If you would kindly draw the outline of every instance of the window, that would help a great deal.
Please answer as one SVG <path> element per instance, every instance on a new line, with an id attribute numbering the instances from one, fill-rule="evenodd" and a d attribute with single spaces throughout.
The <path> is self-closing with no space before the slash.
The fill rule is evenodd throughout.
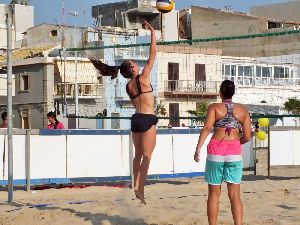
<path id="1" fill-rule="evenodd" d="M 30 78 L 29 73 L 22 73 L 24 74 L 20 74 L 20 91 L 29 91 L 30 87 L 29 82 L 30 79 L 28 78 Z"/>
<path id="2" fill-rule="evenodd" d="M 236 66 L 235 65 L 231 65 L 231 67 L 230 72 L 231 70 L 230 75 L 232 76 L 236 76 Z"/>
<path id="3" fill-rule="evenodd" d="M 253 77 L 253 67 L 251 66 L 244 66 L 244 76 L 251 77 Z"/>
<path id="4" fill-rule="evenodd" d="M 103 85 L 103 76 L 98 76 L 97 79 L 97 83 L 101 85 Z"/>
<path id="5" fill-rule="evenodd" d="M 284 78 L 285 76 L 285 69 L 281 67 L 274 67 L 274 78 Z"/>
<path id="6" fill-rule="evenodd" d="M 84 85 L 84 94 L 87 95 L 91 95 L 92 91 L 92 86 L 90 85 Z"/>
<path id="7" fill-rule="evenodd" d="M 282 27 L 281 23 L 269 21 L 268 24 L 268 29 L 277 28 L 278 28 Z"/>
<path id="8" fill-rule="evenodd" d="M 21 127 L 23 129 L 30 129 L 30 122 L 29 118 L 30 112 L 28 109 L 23 109 L 20 111 Z"/>
<path id="9" fill-rule="evenodd" d="M 242 66 L 238 66 L 238 76 L 241 77 L 243 76 L 244 72 L 244 67 Z"/>
<path id="10" fill-rule="evenodd" d="M 169 103 L 169 114 L 170 118 L 169 122 L 172 126 L 173 127 L 178 127 L 180 126 L 180 122 L 178 118 L 179 117 L 179 103 Z M 177 117 L 177 118 L 173 118 L 173 117 Z"/>
<path id="11" fill-rule="evenodd" d="M 168 66 L 168 90 L 171 91 L 175 91 L 176 89 L 177 84 L 178 86 L 177 82 L 179 79 L 179 63 L 170 63 L 169 61 Z"/>
<path id="12" fill-rule="evenodd" d="M 230 65 L 225 65 L 225 75 L 230 75 Z"/>
<path id="13" fill-rule="evenodd" d="M 205 64 L 195 64 L 195 80 L 198 81 L 206 81 L 206 77 Z"/>
<path id="14" fill-rule="evenodd" d="M 51 35 L 52 37 L 56 37 L 58 35 L 58 31 L 56 30 L 51 30 Z"/>
<path id="15" fill-rule="evenodd" d="M 260 66 L 256 66 L 256 77 L 261 77 L 261 73 L 262 67 Z"/>
<path id="16" fill-rule="evenodd" d="M 273 68 L 267 67 L 262 67 L 262 77 L 266 78 L 267 77 L 271 77 L 272 69 Z"/>

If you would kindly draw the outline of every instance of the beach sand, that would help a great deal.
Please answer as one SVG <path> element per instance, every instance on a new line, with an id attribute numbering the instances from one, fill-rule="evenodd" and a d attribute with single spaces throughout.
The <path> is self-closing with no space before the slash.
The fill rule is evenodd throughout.
<path id="1" fill-rule="evenodd" d="M 106 185 L 93 186 L 85 188 L 70 188 L 38 190 L 28 192 L 17 189 L 14 193 L 14 203 L 7 204 L 7 192 L 0 191 L 0 225 L 18 225 L 22 224 L 35 225 L 51 224 L 56 225 L 78 224 L 90 225 L 124 225 L 128 224 L 137 225 L 153 224 L 166 225 L 203 225 L 208 224 L 206 214 L 207 186 L 202 177 L 198 178 L 189 178 L 162 180 L 149 180 L 145 190 L 147 205 L 143 205 L 134 198 L 133 191 L 129 188 Z M 241 189 L 242 199 L 244 206 L 244 224 L 251 225 L 300 225 L 300 167 L 272 167 L 270 180 L 266 178 L 267 173 L 265 160 L 266 156 L 265 151 L 258 151 L 258 157 L 257 176 L 253 176 L 253 171 L 245 172 Z M 226 184 L 222 184 L 218 225 L 233 225 Z"/>

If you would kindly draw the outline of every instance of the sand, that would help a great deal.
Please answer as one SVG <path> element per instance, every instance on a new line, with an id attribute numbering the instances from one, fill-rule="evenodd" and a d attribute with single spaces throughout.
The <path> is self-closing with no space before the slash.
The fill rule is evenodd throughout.
<path id="1" fill-rule="evenodd" d="M 203 225 L 208 224 L 206 214 L 207 186 L 202 177 L 189 178 L 149 181 L 145 189 L 147 205 L 143 205 L 134 198 L 133 191 L 129 188 L 98 185 L 80 189 L 69 188 L 40 190 L 27 192 L 22 190 L 15 190 L 14 195 L 14 203 L 8 204 L 6 191 L 0 191 L 0 225 L 18 225 L 22 224 L 39 225 L 49 224 L 58 225 L 76 224 L 91 225 L 124 225 L 128 224 L 139 225 L 151 224 L 168 225 Z M 271 174 L 271 180 L 267 179 L 266 174 L 265 163 L 260 165 L 260 160 L 257 169 L 257 176 L 253 176 L 253 171 L 245 172 L 241 189 L 242 200 L 244 204 L 244 224 L 251 225 L 300 225 L 300 167 L 272 167 Z M 226 183 L 222 187 L 220 203 L 220 210 L 218 224 L 229 225 L 233 224 L 227 192 Z"/>

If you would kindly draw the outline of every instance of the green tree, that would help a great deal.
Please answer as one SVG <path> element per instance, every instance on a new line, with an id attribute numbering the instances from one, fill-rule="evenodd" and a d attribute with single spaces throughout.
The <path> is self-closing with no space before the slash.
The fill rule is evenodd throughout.
<path id="1" fill-rule="evenodd" d="M 157 104 L 155 111 L 154 110 L 155 115 L 160 116 L 158 115 L 165 116 L 167 115 L 167 110 L 166 110 L 164 105 L 161 100 L 160 103 Z"/>
<path id="2" fill-rule="evenodd" d="M 204 122 L 205 120 L 206 114 L 207 116 L 208 103 L 206 102 L 202 102 L 199 104 L 197 104 L 197 106 L 196 110 L 188 110 L 187 112 L 195 116 L 196 117 L 198 117 L 194 120 L 197 122 Z"/>
<path id="3" fill-rule="evenodd" d="M 295 98 L 289 98 L 284 104 L 284 109 L 288 111 L 289 112 L 290 112 L 295 115 L 299 115 L 300 113 L 300 100 L 299 100 Z"/>

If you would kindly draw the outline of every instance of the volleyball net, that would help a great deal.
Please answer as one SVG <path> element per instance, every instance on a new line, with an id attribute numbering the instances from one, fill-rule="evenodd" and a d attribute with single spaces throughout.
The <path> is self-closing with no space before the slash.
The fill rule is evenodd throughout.
<path id="1" fill-rule="evenodd" d="M 300 91 L 300 30 L 292 30 L 286 28 L 278 32 L 269 32 L 260 34 L 207 38 L 173 41 L 157 41 L 157 54 L 155 64 L 151 72 L 151 82 L 154 89 L 155 102 L 155 112 L 160 119 L 159 126 L 164 127 L 170 125 L 174 127 L 199 125 L 204 120 L 207 107 L 210 103 L 219 101 L 219 87 L 221 82 L 226 79 L 234 81 L 236 85 L 236 93 L 233 100 L 247 106 L 254 119 L 263 115 L 274 120 L 285 118 L 299 117 L 300 111 L 288 111 L 284 104 L 291 99 L 297 99 Z M 100 74 L 89 61 L 87 57 L 97 57 L 105 63 L 112 66 L 117 66 L 126 60 L 131 60 L 136 62 L 142 70 L 148 59 L 150 42 L 150 35 L 146 33 L 140 36 L 136 33 L 124 33 L 115 31 L 111 33 L 102 33 L 101 40 L 96 40 L 95 45 L 82 48 L 71 48 L 60 51 L 62 58 L 57 61 L 58 81 L 54 87 L 57 103 L 66 107 L 62 109 L 70 121 L 79 118 L 83 128 L 95 128 L 120 129 L 129 127 L 129 118 L 135 111 L 126 92 L 126 87 L 127 80 L 120 75 L 116 79 L 112 80 L 104 74 Z M 79 112 L 75 114 L 75 98 L 77 98 Z M 77 84 L 77 97 L 75 93 L 76 82 Z M 111 120 L 104 124 L 102 120 Z M 278 123 L 273 121 L 273 125 Z"/>

